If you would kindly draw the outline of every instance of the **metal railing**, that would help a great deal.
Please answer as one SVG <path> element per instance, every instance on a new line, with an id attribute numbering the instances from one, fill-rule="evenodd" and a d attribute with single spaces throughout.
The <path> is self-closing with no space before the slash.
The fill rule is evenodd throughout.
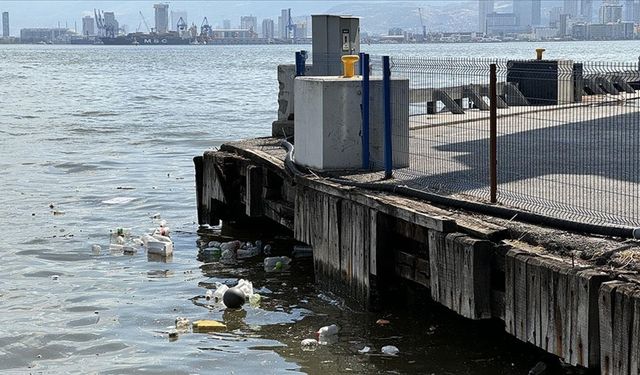
<path id="1" fill-rule="evenodd" d="M 385 103 L 392 103 L 391 110 L 404 106 L 410 108 L 408 125 L 385 108 L 385 122 L 375 126 L 385 126 L 390 143 L 385 145 L 384 159 L 373 152 L 369 166 L 385 166 L 384 177 L 389 182 L 439 194 L 506 206 L 563 219 L 589 223 L 640 226 L 640 90 L 640 70 L 636 63 L 608 63 L 535 60 L 431 59 L 390 57 L 388 75 L 383 66 L 380 70 L 385 82 L 390 79 L 391 89 L 385 91 Z M 408 93 L 398 88 L 403 80 L 408 81 Z M 389 167 L 392 162 L 393 181 Z"/>
<path id="2" fill-rule="evenodd" d="M 586 223 L 640 227 L 640 90 L 640 63 L 611 63 L 544 60 L 466 59 L 440 59 L 405 57 L 371 56 L 363 53 L 356 71 L 362 76 L 362 167 L 365 172 L 352 177 L 362 182 L 381 181 L 441 195 L 505 206 L 556 218 Z M 313 64 L 336 64 L 341 55 L 314 56 Z M 298 73 L 304 73 L 304 55 L 297 54 Z"/>

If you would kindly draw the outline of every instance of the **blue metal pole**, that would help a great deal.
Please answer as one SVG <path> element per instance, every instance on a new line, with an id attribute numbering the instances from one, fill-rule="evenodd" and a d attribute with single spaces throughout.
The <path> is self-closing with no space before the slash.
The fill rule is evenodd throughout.
<path id="1" fill-rule="evenodd" d="M 390 76 L 391 74 L 389 56 L 383 56 L 382 60 L 383 66 L 383 89 L 384 111 L 384 159 L 385 179 L 392 178 L 392 168 L 393 164 L 392 155 L 392 145 L 391 102 Z"/>
<path id="2" fill-rule="evenodd" d="M 295 54 L 296 76 L 300 76 L 304 75 L 304 64 L 301 50 L 300 52 L 295 52 Z"/>
<path id="3" fill-rule="evenodd" d="M 370 147 L 369 145 L 370 141 L 369 137 L 370 121 L 370 112 L 369 108 L 370 100 L 370 83 L 369 60 L 369 54 L 361 53 L 361 58 L 360 62 L 361 66 L 362 84 L 362 159 L 362 168 L 366 170 L 370 169 Z"/>

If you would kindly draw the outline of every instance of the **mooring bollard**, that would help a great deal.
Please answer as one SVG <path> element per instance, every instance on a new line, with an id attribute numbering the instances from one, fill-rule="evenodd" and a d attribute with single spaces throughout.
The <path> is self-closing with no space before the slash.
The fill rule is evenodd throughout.
<path id="1" fill-rule="evenodd" d="M 353 78 L 355 75 L 355 64 L 359 59 L 358 55 L 345 55 L 341 57 L 341 58 L 343 65 L 343 78 Z"/>
<path id="2" fill-rule="evenodd" d="M 392 178 L 392 168 L 393 164 L 392 153 L 392 145 L 391 102 L 391 98 L 390 77 L 391 73 L 390 68 L 390 61 L 389 56 L 383 56 L 382 60 L 383 66 L 383 87 L 384 109 L 384 159 L 385 179 L 389 179 Z"/>

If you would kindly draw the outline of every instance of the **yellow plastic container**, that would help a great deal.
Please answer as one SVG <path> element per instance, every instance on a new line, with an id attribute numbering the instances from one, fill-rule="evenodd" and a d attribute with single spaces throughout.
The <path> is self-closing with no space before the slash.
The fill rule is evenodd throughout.
<path id="1" fill-rule="evenodd" d="M 199 320 L 193 322 L 193 332 L 200 333 L 219 331 L 225 330 L 227 328 L 225 324 L 214 320 Z"/>
<path id="2" fill-rule="evenodd" d="M 341 59 L 343 63 L 343 74 L 344 72 L 343 78 L 350 78 L 354 77 L 355 73 L 355 63 L 359 60 L 359 56 L 355 55 L 344 55 Z"/>

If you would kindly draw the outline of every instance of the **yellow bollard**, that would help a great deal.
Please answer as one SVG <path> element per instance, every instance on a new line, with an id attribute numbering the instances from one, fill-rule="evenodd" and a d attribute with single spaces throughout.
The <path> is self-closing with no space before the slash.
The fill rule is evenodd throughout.
<path id="1" fill-rule="evenodd" d="M 534 51 L 536 51 L 537 60 L 542 60 L 543 58 L 543 53 L 547 50 L 543 48 L 538 48 Z"/>
<path id="2" fill-rule="evenodd" d="M 341 59 L 343 63 L 343 78 L 350 78 L 354 77 L 355 73 L 355 63 L 359 60 L 359 56 L 355 55 L 344 55 Z"/>

